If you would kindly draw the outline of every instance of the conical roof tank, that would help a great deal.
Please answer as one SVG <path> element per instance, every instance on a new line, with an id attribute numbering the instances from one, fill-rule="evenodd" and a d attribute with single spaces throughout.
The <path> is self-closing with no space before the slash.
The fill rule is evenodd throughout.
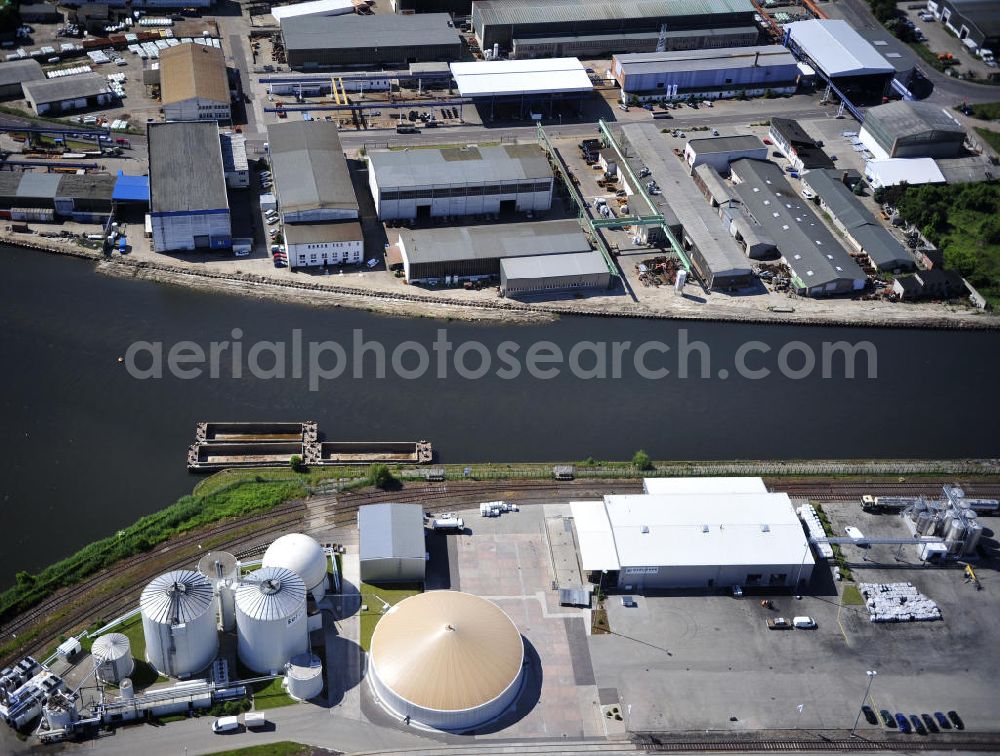
<path id="1" fill-rule="evenodd" d="M 236 619 L 239 659 L 250 669 L 263 674 L 278 673 L 292 657 L 308 651 L 308 633 L 306 611 L 306 586 L 297 573 L 289 569 L 274 567 L 265 567 L 246 576 L 236 592 Z"/>
<path id="2" fill-rule="evenodd" d="M 120 633 L 110 633 L 97 638 L 92 645 L 91 653 L 94 659 L 97 678 L 106 683 L 117 684 L 132 674 L 134 667 L 134 662 L 128 637 Z"/>
<path id="3" fill-rule="evenodd" d="M 307 590 L 318 600 L 324 596 L 328 570 L 328 559 L 320 545 L 310 536 L 299 533 L 291 533 L 277 539 L 267 548 L 262 561 L 262 567 L 275 567 L 289 569 L 299 575 Z"/>
<path id="4" fill-rule="evenodd" d="M 215 659 L 218 646 L 212 586 L 204 576 L 193 570 L 177 570 L 159 576 L 147 585 L 139 599 L 146 647 L 146 660 L 159 672 L 168 676 L 187 677 L 203 670 Z"/>

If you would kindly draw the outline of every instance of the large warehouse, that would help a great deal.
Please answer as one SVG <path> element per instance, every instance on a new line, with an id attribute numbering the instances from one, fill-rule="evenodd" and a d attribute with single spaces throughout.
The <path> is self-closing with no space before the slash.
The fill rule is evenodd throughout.
<path id="1" fill-rule="evenodd" d="M 541 60 L 484 61 L 451 63 L 451 72 L 461 96 L 472 98 L 483 118 L 493 119 L 498 116 L 524 118 L 533 113 L 539 113 L 550 118 L 566 106 L 579 113 L 581 102 L 593 92 L 593 85 L 582 63 L 576 58 L 554 58 Z"/>
<path id="2" fill-rule="evenodd" d="M 741 93 L 747 96 L 761 96 L 768 90 L 775 94 L 790 94 L 796 91 L 799 72 L 796 59 L 785 47 L 778 45 L 666 52 L 634 53 L 613 56 L 612 73 L 621 88 L 623 102 L 634 96 L 641 100 L 681 99 L 691 97 L 712 99 L 734 97 Z"/>
<path id="3" fill-rule="evenodd" d="M 655 50 L 660 30 L 665 25 L 670 35 L 695 29 L 701 37 L 706 29 L 746 28 L 754 26 L 754 7 L 749 0 L 674 0 L 668 3 L 661 0 L 631 0 L 627 3 L 608 0 L 550 0 L 542 4 L 534 0 L 477 0 L 472 7 L 472 26 L 481 48 L 486 50 L 498 45 L 501 51 L 516 57 L 546 57 L 559 54 L 589 56 L 635 49 L 631 44 L 623 49 L 620 45 L 631 35 L 642 34 L 654 36 L 648 49 Z M 572 48 L 557 53 L 555 46 L 565 37 L 572 37 Z"/>
<path id="4" fill-rule="evenodd" d="M 740 158 L 767 159 L 768 149 L 759 138 L 753 135 L 736 135 L 690 139 L 687 143 L 684 152 L 684 160 L 692 169 L 703 164 L 711 165 L 719 174 L 726 175 L 729 171 L 729 163 Z"/>
<path id="5" fill-rule="evenodd" d="M 501 264 L 504 259 L 545 255 L 557 256 L 590 252 L 592 247 L 576 220 L 555 220 L 538 222 L 498 223 L 472 226 L 431 228 L 416 230 L 399 230 L 397 243 L 402 259 L 406 280 L 411 283 L 440 282 L 450 277 L 456 279 L 498 279 L 501 273 Z"/>
<path id="6" fill-rule="evenodd" d="M 358 512 L 360 575 L 362 581 L 368 583 L 423 582 L 425 577 L 426 554 L 423 510 L 420 504 L 385 503 L 360 506 Z"/>
<path id="7" fill-rule="evenodd" d="M 390 0 L 393 11 L 397 13 L 419 13 L 440 12 L 453 13 L 457 15 L 467 15 L 471 13 L 472 5 L 472 0 Z"/>
<path id="8" fill-rule="evenodd" d="M 963 145 L 966 134 L 965 129 L 942 106 L 923 102 L 896 101 L 871 108 L 866 111 L 859 138 L 876 159 L 925 157 L 934 158 L 953 158 L 963 154 Z"/>
<path id="9" fill-rule="evenodd" d="M 611 272 L 602 254 L 596 250 L 586 252 L 552 255 L 552 254 L 505 258 L 500 262 L 500 292 L 505 296 L 550 294 L 560 292 L 610 288 Z"/>
<path id="10" fill-rule="evenodd" d="M 551 208 L 554 181 L 552 169 L 544 152 L 536 145 L 505 145 L 507 146 L 385 151 L 369 152 L 369 183 L 379 219 L 407 219 L 515 212 L 544 212 Z"/>
<path id="11" fill-rule="evenodd" d="M 21 98 L 23 94 L 22 86 L 24 82 L 45 80 L 46 76 L 37 60 L 27 59 L 0 63 L 0 99 Z"/>
<path id="12" fill-rule="evenodd" d="M 229 248 L 232 243 L 231 219 L 218 128 L 214 122 L 169 122 L 147 124 L 150 176 L 150 207 L 154 250 L 158 252 Z"/>
<path id="13" fill-rule="evenodd" d="M 305 2 L 299 2 L 286 5 L 276 5 L 271 7 L 270 15 L 281 25 L 292 18 L 307 17 L 330 17 L 356 13 L 353 0 L 309 0 Z"/>
<path id="14" fill-rule="evenodd" d="M 995 54 L 1000 53 L 1000 5 L 994 0 L 929 0 L 927 6 L 929 11 L 962 40 L 969 40 L 977 47 L 991 50 Z"/>
<path id="15" fill-rule="evenodd" d="M 381 14 L 371 15 L 348 15 L 332 17 L 298 17 L 285 20 L 281 27 L 288 65 L 294 70 L 310 70 L 354 66 L 404 65 L 408 62 L 461 59 L 464 48 L 463 40 L 446 12 L 414 15 Z"/>
<path id="16" fill-rule="evenodd" d="M 524 665 L 524 644 L 517 627 L 504 611 L 487 599 L 456 591 L 431 591 L 406 598 L 390 608 L 375 627 L 370 646 L 368 678 L 379 701 L 397 718 L 435 729 L 460 731 L 474 728 L 497 718 L 514 702 L 520 692 Z"/>
<path id="17" fill-rule="evenodd" d="M 275 191 L 282 220 L 289 263 L 292 268 L 319 265 L 359 264 L 363 259 L 364 241 L 359 219 L 359 205 L 339 137 L 337 126 L 334 122 L 315 120 L 279 123 L 268 125 L 268 147 Z"/>
<path id="18" fill-rule="evenodd" d="M 229 121 L 231 117 L 230 91 L 224 54 L 221 49 L 204 45 L 192 44 L 182 44 L 161 50 L 159 60 L 161 100 L 165 119 L 169 121 Z"/>
<path id="19" fill-rule="evenodd" d="M 830 83 L 855 106 L 880 103 L 896 73 L 895 68 L 866 40 L 844 20 L 813 19 L 794 22 L 786 26 L 785 40 L 790 49 L 808 58 L 817 72 Z"/>
<path id="20" fill-rule="evenodd" d="M 114 101 L 115 97 L 105 77 L 97 74 L 85 74 L 76 76 L 26 81 L 21 82 L 25 99 L 30 107 L 39 115 L 58 115 L 70 111 L 107 106 Z"/>
<path id="21" fill-rule="evenodd" d="M 865 274 L 844 248 L 788 182 L 782 170 L 772 162 L 742 159 L 730 164 L 735 192 L 740 200 L 742 212 L 752 228 L 761 227 L 764 235 L 773 240 L 793 275 L 792 284 L 797 293 L 813 297 L 855 292 L 863 289 L 867 281 Z"/>
<path id="22" fill-rule="evenodd" d="M 787 494 L 721 490 L 711 478 L 704 486 L 694 485 L 688 490 L 657 494 L 604 496 L 603 500 L 570 502 L 582 569 L 593 582 L 637 592 L 676 589 L 728 590 L 738 588 L 796 588 L 809 583 L 815 561 L 802 525 Z"/>
<path id="23" fill-rule="evenodd" d="M 655 32 L 628 32 L 617 34 L 589 34 L 518 38 L 514 39 L 511 57 L 519 59 L 572 56 L 588 58 L 603 57 L 613 54 L 656 52 L 663 37 L 663 50 L 676 51 L 738 47 L 757 44 L 760 40 L 760 29 L 752 24 L 747 26 L 738 26 L 719 28 L 685 29 L 677 31 Z"/>

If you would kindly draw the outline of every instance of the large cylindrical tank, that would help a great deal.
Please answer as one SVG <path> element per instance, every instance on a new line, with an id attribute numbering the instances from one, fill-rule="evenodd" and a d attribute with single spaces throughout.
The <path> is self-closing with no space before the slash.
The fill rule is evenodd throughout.
<path id="1" fill-rule="evenodd" d="M 941 515 L 936 514 L 929 519 L 927 529 L 924 535 L 933 536 L 940 532 L 942 521 Z"/>
<path id="2" fill-rule="evenodd" d="M 246 576 L 236 592 L 236 618 L 239 658 L 250 669 L 263 674 L 278 674 L 294 656 L 308 651 L 308 639 L 305 585 L 297 573 L 289 569 L 273 567 L 265 567 Z"/>
<path id="3" fill-rule="evenodd" d="M 962 551 L 962 555 L 970 555 L 975 553 L 984 529 L 982 524 L 978 522 L 972 522 L 967 529 Z"/>
<path id="4" fill-rule="evenodd" d="M 317 601 L 324 597 L 328 571 L 328 558 L 318 543 L 312 537 L 298 533 L 291 533 L 276 539 L 267 549 L 262 560 L 262 566 L 288 569 L 294 572 L 300 577 L 306 588 Z"/>
<path id="5" fill-rule="evenodd" d="M 214 603 L 213 587 L 203 575 L 192 570 L 179 570 L 161 575 L 148 584 L 142 594 L 140 601 L 147 660 L 159 673 L 175 677 L 187 677 L 204 670 L 215 658 L 218 648 L 218 639 Z"/>
<path id="6" fill-rule="evenodd" d="M 949 530 L 946 536 L 946 540 L 949 542 L 958 542 L 963 541 L 966 531 L 966 527 L 964 521 L 956 517 L 951 523 Z"/>
<path id="7" fill-rule="evenodd" d="M 926 511 L 921 511 L 917 517 L 915 525 L 916 525 L 916 530 L 918 534 L 922 535 L 926 534 L 930 522 L 933 516 Z"/>
<path id="8" fill-rule="evenodd" d="M 97 678 L 104 683 L 118 684 L 124 679 L 129 677 L 133 673 L 134 663 L 128 637 L 120 633 L 111 633 L 99 637 L 94 641 L 91 651 L 95 664 Z"/>
<path id="9" fill-rule="evenodd" d="M 321 693 L 323 686 L 323 674 L 322 661 L 312 653 L 306 653 L 295 656 L 286 667 L 285 678 L 285 686 L 288 693 L 291 697 L 301 701 L 305 701 L 317 697 Z"/>

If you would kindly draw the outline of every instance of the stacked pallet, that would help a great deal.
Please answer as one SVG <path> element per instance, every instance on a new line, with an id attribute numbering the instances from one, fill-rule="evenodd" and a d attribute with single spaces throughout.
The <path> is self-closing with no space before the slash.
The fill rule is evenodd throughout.
<path id="1" fill-rule="evenodd" d="M 937 603 L 920 593 L 912 584 L 908 583 L 862 583 L 858 586 L 869 610 L 871 622 L 899 622 L 932 621 L 943 619 Z"/>

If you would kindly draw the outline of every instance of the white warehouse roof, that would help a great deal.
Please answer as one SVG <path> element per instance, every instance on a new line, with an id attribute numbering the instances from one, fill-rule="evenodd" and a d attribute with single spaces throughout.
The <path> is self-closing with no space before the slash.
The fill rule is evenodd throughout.
<path id="1" fill-rule="evenodd" d="M 724 493 L 709 494 L 635 495 L 606 496 L 599 502 L 573 502 L 571 506 L 578 534 L 582 568 L 587 571 L 640 567 L 726 565 L 815 564 L 801 524 L 787 495 L 783 493 Z"/>
<path id="2" fill-rule="evenodd" d="M 332 16 L 356 12 L 353 0 L 315 0 L 311 1 L 272 7 L 270 13 L 279 23 L 289 18 L 314 15 L 323 16 Z"/>
<path id="3" fill-rule="evenodd" d="M 498 96 L 571 92 L 588 92 L 593 90 L 593 85 L 584 67 L 577 58 L 552 58 L 544 59 L 467 62 L 451 63 L 451 71 L 462 97 Z"/>
<path id="4" fill-rule="evenodd" d="M 867 163 L 865 169 L 865 176 L 874 188 L 895 186 L 905 182 L 909 185 L 933 183 L 945 183 L 946 179 L 935 161 L 931 158 L 892 158 L 881 160 L 872 160 Z"/>
<path id="5" fill-rule="evenodd" d="M 682 477 L 680 478 L 644 478 L 643 483 L 643 491 L 648 494 L 719 494 L 768 493 L 761 477 Z"/>
<path id="6" fill-rule="evenodd" d="M 848 23 L 842 20 L 814 19 L 790 23 L 786 28 L 790 31 L 791 40 L 818 65 L 826 75 L 831 77 L 894 73 L 895 69 L 871 44 L 857 33 Z"/>

